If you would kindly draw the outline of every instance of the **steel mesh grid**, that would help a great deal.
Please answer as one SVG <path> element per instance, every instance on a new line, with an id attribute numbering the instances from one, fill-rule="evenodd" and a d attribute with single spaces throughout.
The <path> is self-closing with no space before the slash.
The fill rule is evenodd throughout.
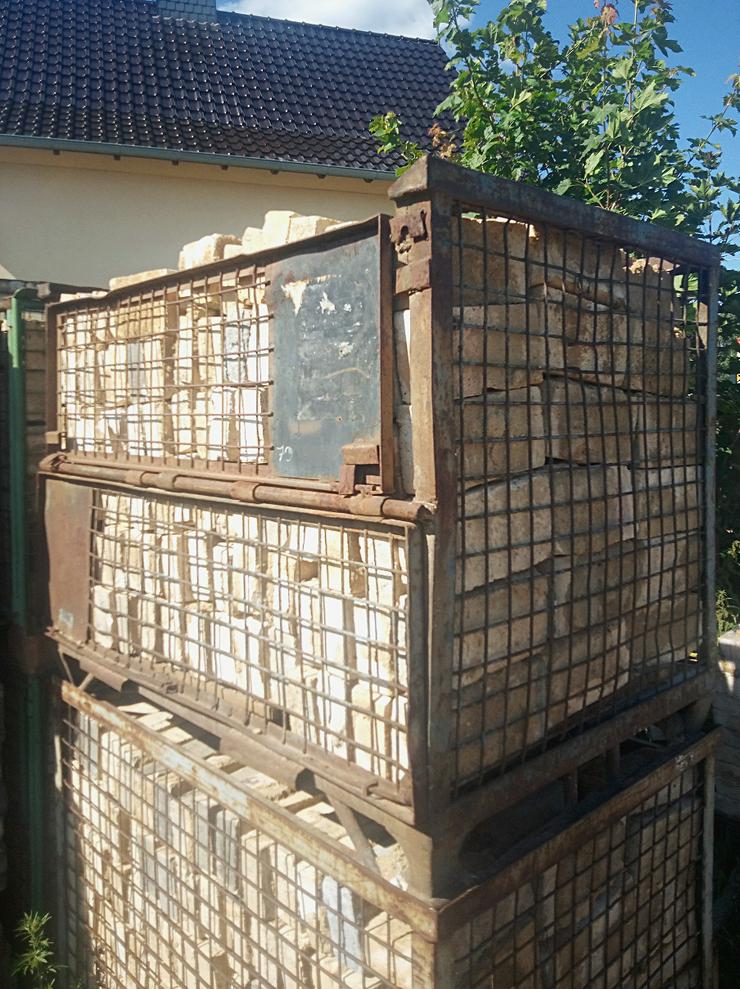
<path id="1" fill-rule="evenodd" d="M 605 719 L 646 691 L 693 676 L 699 667 L 704 579 L 704 404 L 708 386 L 703 374 L 702 337 L 708 332 L 707 271 L 548 226 L 527 223 L 457 202 L 452 217 L 452 325 L 455 438 L 460 450 L 457 474 L 456 642 L 453 668 L 455 787 L 478 781 L 495 766 L 502 770 L 571 731 Z"/>
<path id="2" fill-rule="evenodd" d="M 575 851 L 566 843 L 556 862 L 460 927 L 453 938 L 454 974 L 452 984 L 460 989 L 478 989 L 500 985 L 510 989 L 654 989 L 686 989 L 701 986 L 701 913 L 704 825 L 704 783 L 703 764 L 679 771 L 673 780 L 634 808 L 600 824 Z"/>
<path id="3" fill-rule="evenodd" d="M 361 896 L 282 843 L 154 759 L 144 738 L 134 741 L 85 713 L 67 707 L 62 727 L 60 769 L 65 869 L 60 885 L 65 959 L 70 977 L 90 986 L 126 989 L 133 984 L 160 989 L 229 989 L 234 986 L 271 989 L 380 989 L 389 985 L 411 985 L 415 965 L 410 928 L 372 904 L 370 887 Z M 131 714 L 168 744 L 193 752 L 200 761 L 240 782 L 275 789 L 275 784 L 224 759 L 171 724 L 170 718 L 148 705 L 137 705 Z M 340 842 L 341 828 L 328 817 L 317 819 Z"/>
<path id="4" fill-rule="evenodd" d="M 406 530 L 283 513 L 250 511 L 95 489 L 91 532 L 89 640 L 96 648 L 113 653 L 115 663 L 153 673 L 173 689 L 252 725 L 266 725 L 309 746 L 316 746 L 396 786 L 401 784 L 408 772 L 408 546 Z"/>
<path id="5" fill-rule="evenodd" d="M 265 273 L 250 264 L 209 276 L 183 273 L 175 286 L 133 289 L 108 301 L 63 310 L 58 314 L 57 369 L 59 396 L 58 430 L 66 437 L 67 447 L 77 455 L 211 469 L 250 470 L 268 462 L 271 449 L 269 435 L 271 368 L 270 318 L 265 301 Z"/>

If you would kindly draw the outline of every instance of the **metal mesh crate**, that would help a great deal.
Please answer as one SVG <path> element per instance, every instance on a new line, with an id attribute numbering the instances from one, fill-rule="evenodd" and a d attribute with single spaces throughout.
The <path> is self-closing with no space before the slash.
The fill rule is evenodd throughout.
<path id="1" fill-rule="evenodd" d="M 0 561 L 2 568 L 0 595 L 0 615 L 27 630 L 42 627 L 45 610 L 40 588 L 40 534 L 34 486 L 38 465 L 46 450 L 45 439 L 45 357 L 46 337 L 43 307 L 33 289 L 22 289 L 4 300 L 5 309 L 0 320 L 0 486 Z"/>
<path id="2" fill-rule="evenodd" d="M 47 528 L 51 558 L 52 617 L 61 646 L 72 655 L 139 679 L 154 657 L 160 687 L 223 720 L 267 728 L 264 744 L 283 741 L 317 766 L 326 752 L 346 785 L 428 832 L 453 830 L 448 807 L 464 828 L 497 801 L 513 800 L 532 773 L 556 776 L 562 765 L 706 695 L 715 663 L 713 583 L 713 421 L 717 254 L 708 244 L 620 217 L 428 159 L 415 165 L 392 188 L 399 212 L 390 222 L 395 284 L 379 279 L 374 289 L 394 319 L 374 335 L 382 438 L 393 432 L 396 443 L 344 445 L 339 474 L 318 484 L 275 475 L 274 459 L 263 479 L 248 463 L 235 480 L 232 461 L 214 461 L 215 470 L 193 470 L 196 461 L 134 456 L 119 464 L 106 451 L 61 451 L 46 463 L 46 474 L 77 481 L 47 483 Z M 177 518 L 186 495 L 235 504 L 246 521 L 299 507 L 319 518 L 335 512 L 332 553 L 315 547 L 295 571 L 297 546 L 265 531 L 228 537 L 204 507 L 187 522 Z M 371 562 L 352 547 L 381 529 L 407 541 L 407 556 L 392 563 L 394 601 L 376 600 Z M 217 288 L 248 266 L 234 261 L 135 288 L 139 300 L 212 278 Z M 265 562 L 230 560 L 232 588 L 226 596 L 221 573 L 230 541 L 262 553 Z M 138 524 L 137 497 L 166 505 L 159 520 Z M 327 553 L 344 558 L 337 584 L 323 583 Z M 99 350 L 91 325 L 82 332 L 82 353 Z M 192 312 L 185 327 L 172 325 L 170 348 L 194 326 Z M 383 404 L 383 383 L 392 378 L 393 408 Z M 221 617 L 231 608 L 239 620 L 238 635 Z M 119 484 L 119 508 L 100 499 Z M 144 564 L 147 540 L 163 562 Z M 269 322 L 277 348 L 283 322 Z M 99 492 L 81 497 L 82 477 Z M 322 253 L 320 238 L 300 254 Z M 283 415 L 274 391 L 271 417 Z M 271 388 L 283 381 L 271 364 Z M 78 567 L 83 545 L 91 566 Z M 264 586 L 266 564 L 278 568 Z M 215 338 L 229 325 L 218 316 Z M 157 598 L 140 612 L 141 596 Z"/>
<path id="3" fill-rule="evenodd" d="M 500 983 L 510 989 L 552 986 L 587 989 L 709 986 L 711 886 L 706 868 L 711 831 L 712 737 L 654 761 L 609 797 L 535 838 L 458 897 L 432 905 L 406 891 L 393 846 L 386 846 L 380 874 L 356 863 L 346 831 L 316 798 L 293 794 L 215 752 L 151 705 L 105 702 L 64 685 L 65 715 L 59 738 L 55 803 L 61 839 L 58 851 L 58 942 L 70 975 L 89 986 L 258 987 L 346 987 L 350 989 L 470 989 Z"/>
<path id="4" fill-rule="evenodd" d="M 441 686 L 430 702 L 442 749 L 453 753 L 447 766 L 449 785 L 458 793 L 527 753 L 613 717 L 640 696 L 715 667 L 713 586 L 714 340 L 718 254 L 707 244 L 427 158 L 408 171 L 391 191 L 401 209 L 391 223 L 398 256 L 396 286 L 410 292 L 406 323 L 396 334 L 400 386 L 413 423 L 406 451 L 416 497 L 437 503 L 433 613 L 452 615 L 433 642 L 432 677 Z"/>

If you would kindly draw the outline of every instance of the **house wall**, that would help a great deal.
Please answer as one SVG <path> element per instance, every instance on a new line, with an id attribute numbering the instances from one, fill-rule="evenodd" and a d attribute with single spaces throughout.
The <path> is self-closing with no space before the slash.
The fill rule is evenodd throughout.
<path id="1" fill-rule="evenodd" d="M 382 212 L 393 212 L 386 193 L 391 181 L 336 178 L 266 170 L 172 162 L 88 154 L 0 148 L 0 277 L 56 281 L 105 286 L 111 276 L 164 267 L 176 268 L 181 245 L 213 232 L 241 234 L 246 226 L 261 226 L 266 210 L 276 209 L 331 216 L 340 220 L 358 220 Z"/>

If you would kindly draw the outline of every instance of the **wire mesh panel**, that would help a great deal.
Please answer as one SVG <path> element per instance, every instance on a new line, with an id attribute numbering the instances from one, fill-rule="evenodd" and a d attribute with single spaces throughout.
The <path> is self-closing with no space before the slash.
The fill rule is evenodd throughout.
<path id="1" fill-rule="evenodd" d="M 493 213 L 459 200 L 452 209 L 452 381 L 457 473 L 456 595 L 454 666 L 456 785 L 479 779 L 492 767 L 526 755 L 568 731 L 607 718 L 643 692 L 693 676 L 701 665 L 702 599 L 705 583 L 704 502 L 706 369 L 702 358 L 708 330 L 707 271 L 674 258 L 650 256 L 624 245 Z"/>
<path id="2" fill-rule="evenodd" d="M 674 777 L 647 798 L 605 820 L 597 822 L 576 848 L 564 843 L 559 854 L 550 855 L 551 863 L 458 930 L 454 937 L 454 987 L 476 989 L 500 985 L 512 989 L 667 989 L 702 986 L 702 869 L 706 867 L 704 826 L 705 773 L 703 763 L 682 769 L 679 759 Z"/>
<path id="3" fill-rule="evenodd" d="M 74 460 L 115 460 L 225 473 L 275 475 L 313 480 L 336 479 L 343 464 L 343 447 L 359 443 L 372 450 L 367 463 L 376 486 L 381 485 L 379 467 L 391 472 L 380 409 L 384 401 L 383 367 L 384 311 L 390 296 L 380 292 L 381 274 L 389 263 L 389 247 L 381 218 L 322 236 L 319 245 L 298 245 L 231 260 L 115 290 L 110 295 L 64 303 L 51 309 L 51 328 L 56 347 L 56 429 L 62 450 Z"/>
<path id="4" fill-rule="evenodd" d="M 57 807 L 63 823 L 63 873 L 59 875 L 61 937 L 70 983 L 79 978 L 88 989 L 129 989 L 133 985 L 163 989 L 229 989 L 234 986 L 270 989 L 378 989 L 390 985 L 420 986 L 410 926 L 382 910 L 371 879 L 360 892 L 320 865 L 318 851 L 309 859 L 249 818 L 250 803 L 268 800 L 296 816 L 297 826 L 313 828 L 332 841 L 349 847 L 349 840 L 328 806 L 305 794 L 292 794 L 260 773 L 240 767 L 172 723 L 172 718 L 148 704 L 122 705 L 119 700 L 115 713 L 129 723 L 122 733 L 105 717 L 67 707 L 60 742 Z M 246 815 L 213 796 L 219 774 L 242 791 Z M 403 885 L 393 848 L 379 850 L 378 859 L 389 884 Z M 175 751 L 183 753 L 181 773 L 171 768 Z M 205 785 L 194 784 L 193 760 Z"/>
<path id="5" fill-rule="evenodd" d="M 184 276 L 175 287 L 143 288 L 116 297 L 114 301 L 65 307 L 57 317 L 59 408 L 58 427 L 71 451 L 84 455 L 194 466 L 210 464 L 265 464 L 268 460 L 268 391 L 270 384 L 270 347 L 264 273 L 249 265 L 209 278 Z"/>
<path id="6" fill-rule="evenodd" d="M 407 776 L 409 554 L 406 528 L 368 525 L 326 517 L 241 509 L 95 489 L 90 534 L 88 641 L 98 650 L 113 654 L 117 665 L 155 674 L 159 683 L 251 726 L 266 725 L 308 747 L 317 747 L 398 787 Z"/>
<path id="7" fill-rule="evenodd" d="M 539 835 L 497 867 L 485 866 L 458 897 L 427 904 L 407 893 L 403 858 L 392 841 L 370 842 L 378 864 L 377 874 L 349 861 L 350 838 L 327 804 L 304 793 L 295 793 L 221 755 L 154 705 L 94 698 L 67 684 L 58 756 L 55 803 L 62 837 L 58 872 L 60 948 L 71 979 L 81 979 L 85 987 L 249 987 L 311 989 L 475 989 L 500 985 L 506 989 L 603 989 L 630 986 L 636 989 L 709 989 L 702 963 L 711 932 L 711 916 L 702 901 L 707 892 L 707 800 L 711 800 L 711 736 L 647 764 L 612 796 Z"/>

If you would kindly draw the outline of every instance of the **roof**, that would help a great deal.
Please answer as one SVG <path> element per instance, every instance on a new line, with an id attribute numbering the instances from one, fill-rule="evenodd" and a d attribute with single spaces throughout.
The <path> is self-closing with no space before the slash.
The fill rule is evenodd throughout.
<path id="1" fill-rule="evenodd" d="M 4 144 L 84 142 L 80 150 L 138 149 L 228 158 L 325 165 L 331 168 L 391 172 L 399 162 L 392 156 L 379 155 L 367 128 L 373 115 L 395 109 L 404 124 L 404 136 L 425 143 L 435 108 L 448 92 L 447 58 L 441 47 L 430 41 L 218 11 L 212 20 L 165 17 L 154 0 L 0 0 L 0 139 Z"/>

